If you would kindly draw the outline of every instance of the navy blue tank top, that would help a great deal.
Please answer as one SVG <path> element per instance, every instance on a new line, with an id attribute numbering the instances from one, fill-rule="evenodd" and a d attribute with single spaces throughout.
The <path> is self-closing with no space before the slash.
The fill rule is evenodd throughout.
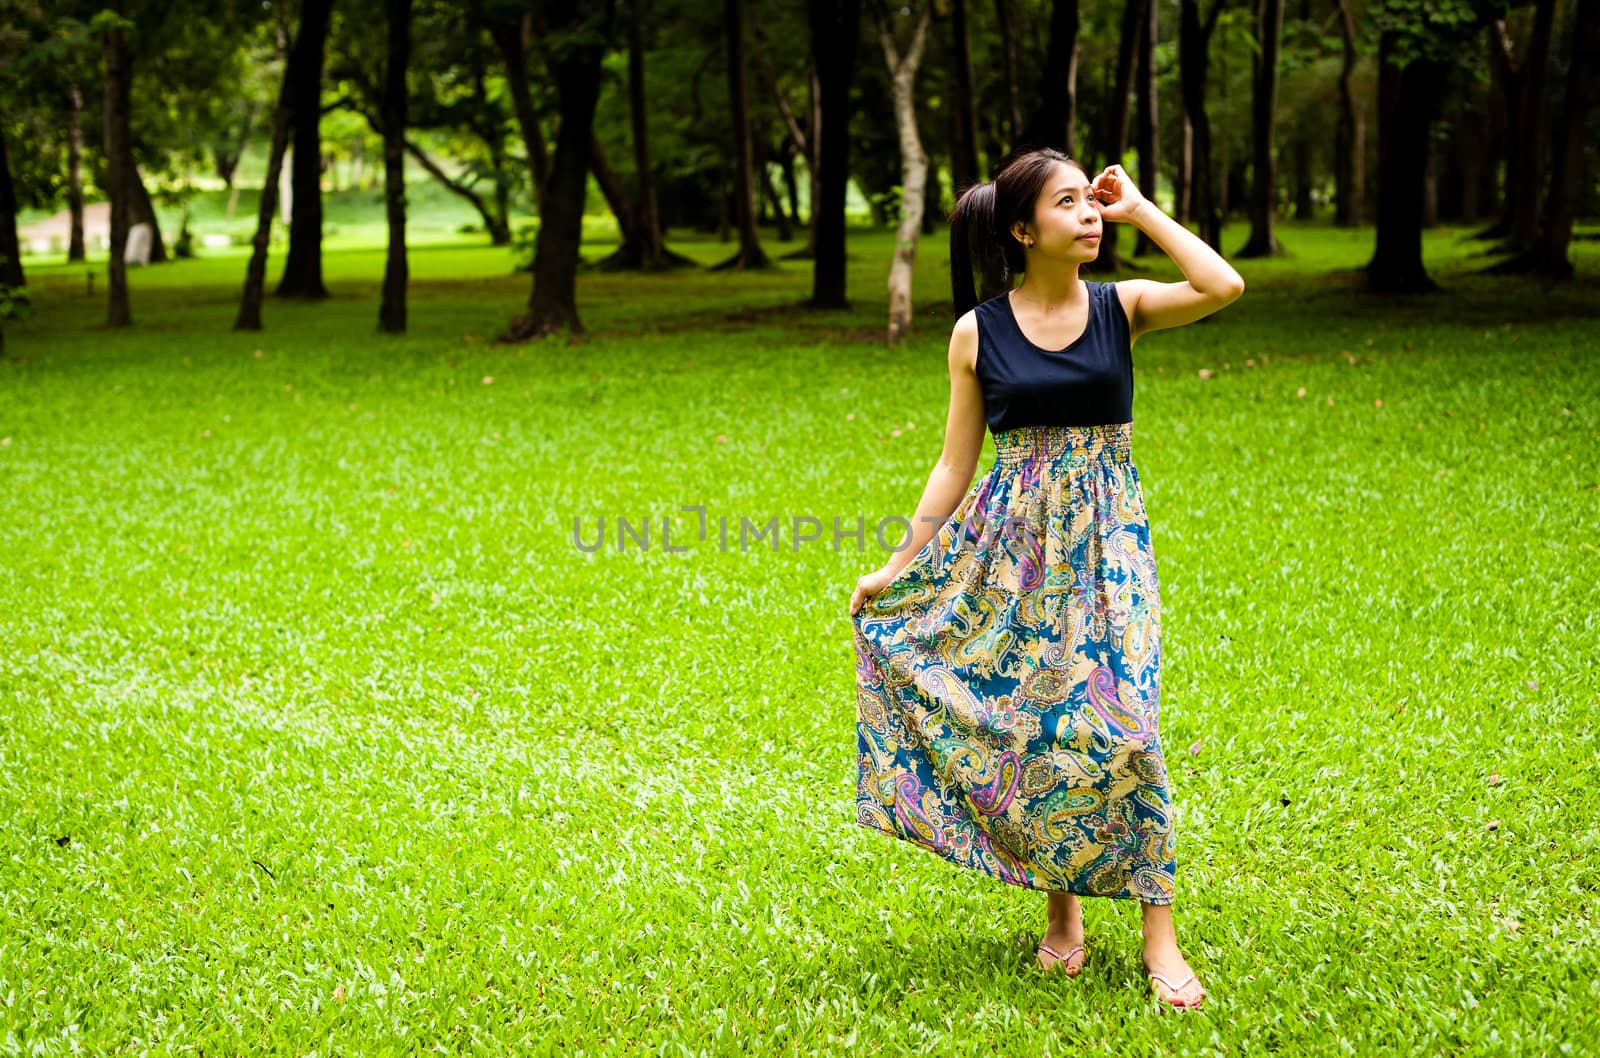
<path id="1" fill-rule="evenodd" d="M 1123 423 L 1132 421 L 1133 379 L 1129 323 L 1113 284 L 1087 281 L 1090 303 L 1087 326 L 1078 338 L 1061 350 L 1046 350 L 1026 339 L 1012 311 L 1008 293 L 993 297 L 975 307 L 979 329 L 976 373 L 981 386 L 987 422 L 994 433 L 1027 425 L 1086 426 Z"/>

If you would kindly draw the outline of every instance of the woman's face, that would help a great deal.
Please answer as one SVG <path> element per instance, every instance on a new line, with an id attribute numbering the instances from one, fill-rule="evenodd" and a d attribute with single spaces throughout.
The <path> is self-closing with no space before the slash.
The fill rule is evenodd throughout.
<path id="1" fill-rule="evenodd" d="M 1102 226 L 1099 204 L 1090 192 L 1089 180 L 1079 168 L 1058 162 L 1034 203 L 1034 222 L 1021 232 L 1025 244 L 1030 237 L 1033 241 L 1031 252 L 1069 260 L 1091 260 L 1097 257 Z"/>

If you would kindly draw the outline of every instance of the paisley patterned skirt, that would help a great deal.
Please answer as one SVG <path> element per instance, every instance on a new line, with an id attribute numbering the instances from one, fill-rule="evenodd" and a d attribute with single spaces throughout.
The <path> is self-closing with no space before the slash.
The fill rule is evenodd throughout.
<path id="1" fill-rule="evenodd" d="M 1175 890 L 1175 839 L 1169 781 L 1158 731 L 1161 638 L 1158 581 L 1138 472 L 1131 458 L 1132 422 L 1092 427 L 1037 426 L 995 434 L 996 458 L 933 537 L 895 579 L 852 615 L 856 653 L 858 760 L 857 821 L 1008 883 L 1030 888 L 1171 904 Z"/>

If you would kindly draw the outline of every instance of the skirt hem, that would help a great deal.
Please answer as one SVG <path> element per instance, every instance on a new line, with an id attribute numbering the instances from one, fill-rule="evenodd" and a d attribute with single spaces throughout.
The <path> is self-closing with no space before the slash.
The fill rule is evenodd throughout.
<path id="1" fill-rule="evenodd" d="M 960 858 L 951 851 L 936 848 L 898 831 L 886 829 L 858 815 L 855 821 L 862 828 L 886 834 L 907 844 L 923 850 L 966 870 L 1021 888 L 1035 891 L 1068 893 L 1083 898 L 1130 900 L 1160 906 L 1168 906 L 1174 903 L 1174 898 L 1163 900 L 1146 899 L 1130 892 L 1107 893 L 1091 893 L 1070 889 L 1054 889 L 1000 876 Z"/>

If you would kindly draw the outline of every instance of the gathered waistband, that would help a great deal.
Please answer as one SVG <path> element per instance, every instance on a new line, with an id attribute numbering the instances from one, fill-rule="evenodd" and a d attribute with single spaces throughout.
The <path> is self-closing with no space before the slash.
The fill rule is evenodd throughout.
<path id="1" fill-rule="evenodd" d="M 1031 461 L 1040 461 L 1060 467 L 1086 466 L 1095 463 L 1131 461 L 1131 439 L 1133 423 L 1129 422 L 1088 426 L 1029 426 L 1010 429 L 994 434 L 997 465 L 1008 468 L 1020 466 Z"/>

